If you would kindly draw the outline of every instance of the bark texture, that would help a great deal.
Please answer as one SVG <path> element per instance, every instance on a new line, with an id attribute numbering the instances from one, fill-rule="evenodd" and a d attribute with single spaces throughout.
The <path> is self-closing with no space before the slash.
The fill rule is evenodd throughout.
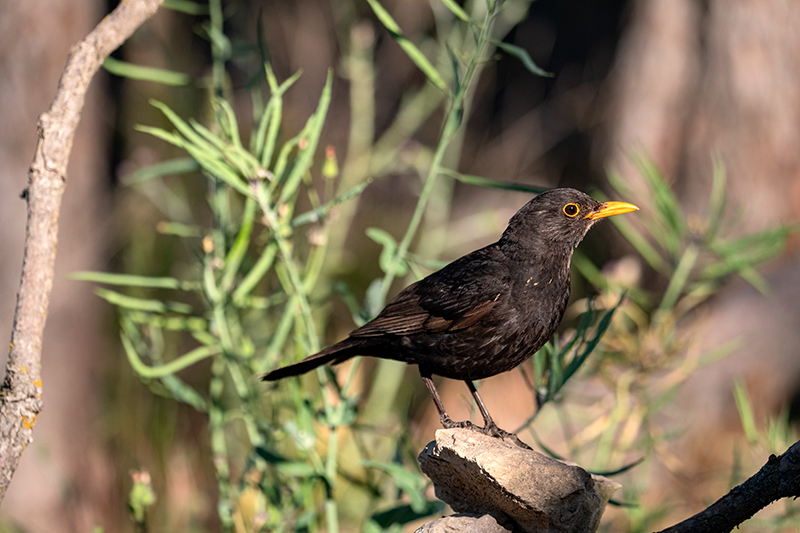
<path id="1" fill-rule="evenodd" d="M 122 43 L 146 20 L 154 13 L 163 0 L 132 0 L 122 3 L 110 14 L 82 41 L 72 48 L 54 100 L 47 112 L 40 116 L 38 126 L 38 140 L 25 194 L 28 206 L 25 250 L 6 370 L 0 398 L 0 502 L 5 494 L 24 450 L 32 442 L 34 425 L 43 407 L 42 398 L 41 364 L 42 342 L 53 278 L 57 241 L 59 212 L 67 177 L 66 171 L 76 129 L 80 118 L 89 84 L 105 58 Z"/>

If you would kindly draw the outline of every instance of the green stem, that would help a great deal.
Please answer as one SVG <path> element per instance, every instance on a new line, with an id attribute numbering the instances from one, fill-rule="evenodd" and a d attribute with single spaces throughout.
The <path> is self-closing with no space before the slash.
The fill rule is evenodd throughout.
<path id="1" fill-rule="evenodd" d="M 258 410 L 253 397 L 242 372 L 242 367 L 237 363 L 232 361 L 228 361 L 228 371 L 238 395 L 243 405 L 241 412 L 241 416 L 246 428 L 249 439 L 253 447 L 257 447 L 265 444 L 257 425 L 254 415 Z"/>
<path id="2" fill-rule="evenodd" d="M 330 433 L 328 443 L 328 450 L 325 475 L 328 486 L 327 496 L 325 505 L 326 519 L 328 532 L 334 533 L 338 532 L 338 508 L 333 493 L 337 469 L 338 438 L 337 431 L 337 427 L 332 427 Z"/>
<path id="3" fill-rule="evenodd" d="M 681 293 L 687 282 L 692 269 L 697 261 L 699 253 L 698 247 L 690 243 L 685 250 L 671 278 L 658 309 L 658 313 L 664 313 L 674 308 L 679 298 Z"/>
<path id="4" fill-rule="evenodd" d="M 300 308 L 301 314 L 307 330 L 309 348 L 313 354 L 319 350 L 319 341 L 315 324 L 305 291 L 305 287 L 293 258 L 290 246 L 281 232 L 281 227 L 278 217 L 266 200 L 263 187 L 259 187 L 257 194 L 258 201 L 265 216 L 268 225 L 273 232 L 274 238 L 288 275 Z"/>
<path id="5" fill-rule="evenodd" d="M 460 126 L 463 112 L 463 105 L 470 85 L 486 44 L 493 19 L 497 10 L 491 6 L 481 27 L 476 44 L 476 49 L 471 58 L 445 119 L 442 133 L 434 154 L 426 179 L 411 220 L 405 234 L 399 244 L 396 252 L 383 279 L 381 289 L 381 303 L 385 302 L 387 296 L 394 278 L 397 265 L 404 260 L 424 214 L 426 206 L 440 171 L 444 155 Z"/>
<path id="6" fill-rule="evenodd" d="M 210 36 L 212 56 L 212 80 L 214 95 L 218 97 L 222 97 L 225 77 L 225 51 L 222 44 L 224 37 L 222 4 L 221 0 L 209 0 L 210 32 Z"/>
<path id="7" fill-rule="evenodd" d="M 222 404 L 222 396 L 224 388 L 223 374 L 226 366 L 223 357 L 217 357 L 212 365 L 212 375 L 209 386 L 210 397 L 209 420 L 211 439 L 212 460 L 215 468 L 220 496 L 217 505 L 218 514 L 225 530 L 231 530 L 233 526 L 230 472 L 228 464 L 228 458 L 224 427 L 225 423 L 225 416 Z"/>
<path id="8" fill-rule="evenodd" d="M 126 335 L 122 335 L 121 340 L 128 359 L 131 365 L 138 375 L 145 378 L 159 378 L 176 373 L 206 358 L 222 353 L 222 348 L 219 346 L 201 346 L 191 351 L 176 359 L 164 364 L 156 366 L 148 366 L 141 359 L 137 353 L 131 342 Z"/>

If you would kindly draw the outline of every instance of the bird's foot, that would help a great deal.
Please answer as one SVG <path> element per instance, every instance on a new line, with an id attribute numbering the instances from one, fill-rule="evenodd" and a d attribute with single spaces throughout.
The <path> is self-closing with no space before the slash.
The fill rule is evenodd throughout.
<path id="1" fill-rule="evenodd" d="M 500 428 L 492 421 L 484 427 L 478 426 L 468 420 L 456 422 L 449 418 L 441 418 L 442 425 L 447 429 L 458 428 L 464 428 L 480 432 L 490 436 L 502 439 L 508 439 L 518 446 L 527 450 L 531 450 L 530 447 L 519 439 L 516 434 L 508 432 Z"/>
<path id="2" fill-rule="evenodd" d="M 508 432 L 500 428 L 491 420 L 484 428 L 477 428 L 482 432 L 491 436 L 505 440 L 508 439 L 518 446 L 527 450 L 531 450 L 530 446 L 521 441 L 515 433 Z"/>
<path id="3" fill-rule="evenodd" d="M 459 428 L 463 428 L 481 431 L 484 429 L 478 426 L 467 420 L 459 422 L 454 421 L 448 417 L 446 418 L 441 418 L 441 422 L 444 428 L 448 429 Z"/>

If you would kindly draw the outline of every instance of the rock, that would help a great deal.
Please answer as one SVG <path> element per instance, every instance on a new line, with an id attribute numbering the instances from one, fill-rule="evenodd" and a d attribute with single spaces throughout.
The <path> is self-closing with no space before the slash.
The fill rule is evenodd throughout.
<path id="1" fill-rule="evenodd" d="M 415 531 L 415 533 L 456 533 L 460 532 L 483 533 L 510 533 L 512 530 L 499 524 L 497 520 L 491 515 L 483 515 L 479 516 L 464 514 L 459 514 L 438 519 L 427 523 Z"/>
<path id="2" fill-rule="evenodd" d="M 560 531 L 574 533 L 590 533 L 596 531 L 605 506 L 620 485 L 600 476 L 593 476 L 578 466 L 567 464 L 535 451 L 521 448 L 515 444 L 468 429 L 448 429 L 436 431 L 436 440 L 428 444 L 419 457 L 422 470 L 433 482 L 437 497 L 450 505 L 455 512 L 473 515 L 492 515 L 501 519 L 507 517 L 515 530 L 530 532 Z M 442 529 L 437 531 L 474 531 L 467 529 Z"/>

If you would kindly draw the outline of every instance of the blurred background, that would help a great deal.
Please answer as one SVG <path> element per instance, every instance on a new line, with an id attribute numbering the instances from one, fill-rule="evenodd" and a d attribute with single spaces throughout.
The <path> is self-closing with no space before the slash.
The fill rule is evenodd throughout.
<path id="1" fill-rule="evenodd" d="M 567 186 L 636 203 L 643 209 L 621 233 L 610 223 L 593 230 L 584 244 L 563 338 L 574 330 L 590 294 L 608 310 L 624 288 L 631 298 L 616 314 L 596 357 L 552 402 L 520 436 L 594 471 L 612 471 L 643 457 L 645 462 L 614 478 L 624 486 L 617 499 L 632 506 L 611 508 L 604 518 L 603 531 L 643 531 L 668 526 L 705 507 L 797 439 L 793 422 L 800 414 L 800 260 L 790 226 L 800 219 L 800 63 L 800 4 L 787 0 L 765 2 L 662 0 L 507 0 L 493 27 L 493 38 L 523 50 L 553 77 L 536 76 L 519 58 L 496 47 L 480 59 L 458 134 L 444 155 L 445 166 L 461 173 L 531 187 Z M 374 226 L 400 239 L 409 224 L 448 111 L 445 93 L 435 87 L 386 30 L 366 1 L 284 1 L 230 0 L 222 3 L 224 46 L 213 38 L 206 4 L 176 1 L 140 28 L 114 59 L 187 74 L 187 81 L 176 86 L 101 73 L 93 83 L 74 146 L 62 211 L 57 269 L 43 351 L 44 411 L 0 512 L 1 531 L 134 531 L 127 505 L 133 471 L 148 470 L 157 499 L 148 516 L 152 531 L 215 531 L 226 526 L 218 511 L 220 487 L 205 414 L 141 382 L 120 348 L 117 310 L 95 294 L 95 284 L 67 278 L 70 272 L 89 270 L 192 278 L 199 248 L 176 246 L 175 234 L 155 231 L 166 219 L 213 225 L 206 184 L 187 175 L 132 183 L 135 171 L 182 154 L 179 149 L 133 128 L 138 124 L 173 129 L 150 99 L 163 101 L 181 117 L 208 125 L 215 120 L 209 101 L 215 88 L 230 102 L 243 132 L 254 129 L 267 98 L 263 61 L 268 61 L 279 83 L 302 70 L 302 75 L 284 95 L 280 140 L 296 135 L 315 111 L 331 69 L 330 103 L 307 188 L 330 198 L 320 175 L 326 146 L 337 159 L 336 192 L 373 180 L 357 198 L 341 205 L 325 222 L 330 228 L 319 291 L 327 296 L 317 312 L 323 345 L 342 338 L 359 318 L 348 301 L 369 312 L 369 288 L 381 273 L 381 244 L 366 234 Z M 36 141 L 36 119 L 51 102 L 68 52 L 115 4 L 111 2 L 55 0 L 42 4 L 12 0 L 0 3 L 0 238 L 5 252 L 0 256 L 0 324 L 10 332 L 23 248 L 25 205 L 21 198 Z M 397 277 L 387 295 L 440 264 L 497 239 L 509 218 L 532 193 L 476 186 L 443 175 L 437 181 L 412 249 L 419 267 Z M 386 448 L 385 439 L 403 442 L 381 459 L 414 471 L 413 459 L 440 424 L 416 370 L 364 361 L 353 375 L 359 423 L 378 429 L 367 447 Z M 464 63 L 471 31 L 437 0 L 382 2 L 408 39 L 442 72 L 449 72 L 448 56 Z M 353 509 L 337 500 L 342 531 L 360 531 L 393 498 L 400 503 L 413 499 L 407 487 L 385 467 L 388 479 L 343 475 Z M 520 428 L 536 411 L 536 390 L 522 370 L 485 380 L 480 392 L 500 427 Z M 796 506 L 780 501 L 741 529 L 748 531 L 797 531 Z M 302 505 L 308 524 L 287 509 L 287 529 L 325 530 L 322 489 L 315 487 Z M 464 384 L 444 381 L 440 390 L 454 420 L 471 416 Z M 231 495 L 236 531 L 259 530 L 259 518 L 244 517 L 246 490 Z M 186 383 L 208 389 L 209 364 L 182 373 Z M 704 254 L 726 260 L 715 277 Z M 267 396 L 278 393 L 247 376 L 249 386 Z M 314 207 L 313 195 L 302 194 L 296 211 Z M 462 5 L 479 20 L 485 2 Z M 684 233 L 676 243 L 661 234 L 676 226 Z M 313 401 L 327 393 L 303 381 Z M 212 82 L 221 61 L 225 66 L 224 84 Z M 394 529 L 412 532 L 424 519 Z M 314 228 L 303 228 L 302 239 L 313 241 Z M 380 381 L 393 372 L 403 379 Z M 681 220 L 661 224 L 677 212 Z"/>

